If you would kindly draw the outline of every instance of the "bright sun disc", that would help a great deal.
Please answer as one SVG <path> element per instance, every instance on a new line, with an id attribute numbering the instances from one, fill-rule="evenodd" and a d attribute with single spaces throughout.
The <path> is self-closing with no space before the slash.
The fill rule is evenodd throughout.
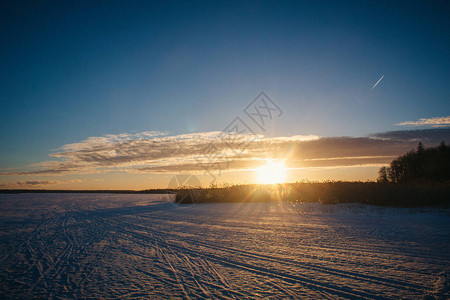
<path id="1" fill-rule="evenodd" d="M 257 169 L 257 173 L 258 181 L 261 184 L 269 184 L 284 183 L 286 179 L 286 168 L 283 161 L 277 162 L 270 160 L 269 160 L 266 165 L 261 167 Z"/>

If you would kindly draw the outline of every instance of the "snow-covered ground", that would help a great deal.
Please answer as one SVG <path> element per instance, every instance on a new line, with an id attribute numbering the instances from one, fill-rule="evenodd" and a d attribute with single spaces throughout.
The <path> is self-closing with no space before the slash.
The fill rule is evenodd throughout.
<path id="1" fill-rule="evenodd" d="M 250 298 L 254 299 L 317 298 L 419 298 L 423 296 L 442 298 L 448 297 L 450 262 L 450 216 L 447 210 L 382 208 L 359 205 L 334 205 L 270 203 L 236 204 L 206 204 L 176 207 L 163 196 L 153 195 L 66 194 L 20 194 L 16 195 L 0 195 L 0 298 L 6 298 L 174 298 Z"/>

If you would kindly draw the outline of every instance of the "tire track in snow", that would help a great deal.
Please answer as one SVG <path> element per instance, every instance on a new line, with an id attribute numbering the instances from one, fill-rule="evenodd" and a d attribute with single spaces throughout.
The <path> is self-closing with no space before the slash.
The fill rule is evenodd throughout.
<path id="1" fill-rule="evenodd" d="M 239 255 L 260 260 L 273 262 L 285 265 L 295 265 L 306 269 L 339 276 L 362 281 L 369 282 L 383 286 L 387 286 L 398 289 L 403 289 L 407 288 L 413 292 L 421 292 L 427 289 L 426 287 L 416 284 L 402 281 L 390 278 L 389 279 L 377 277 L 372 275 L 362 275 L 355 272 L 345 271 L 324 266 L 318 267 L 317 265 L 310 263 L 297 261 L 287 258 L 278 258 L 261 254 L 258 254 L 240 249 L 240 250 L 225 246 L 217 246 L 183 237 L 183 241 L 191 245 L 196 245 L 215 250 L 226 252 L 230 252 Z M 174 234 L 160 232 L 138 224 L 134 224 L 121 221 L 117 221 L 129 226 L 133 226 L 148 230 L 161 236 L 169 236 L 178 240 L 180 237 Z M 302 254 L 300 255 L 304 256 L 306 255 Z"/>
<path id="2" fill-rule="evenodd" d="M 179 286 L 187 298 L 187 299 L 191 299 L 189 295 L 186 290 L 184 285 L 178 274 L 178 272 L 173 266 L 170 259 L 167 256 L 161 249 L 160 247 L 157 247 L 157 251 L 161 254 L 160 255 L 166 262 L 169 266 L 173 273 Z"/>
<path id="3" fill-rule="evenodd" d="M 348 289 L 336 286 L 332 284 L 319 282 L 313 279 L 310 279 L 300 275 L 295 275 L 287 274 L 268 269 L 263 267 L 257 266 L 242 262 L 238 262 L 217 256 L 213 254 L 199 253 L 190 249 L 171 243 L 163 239 L 156 237 L 151 237 L 131 231 L 120 229 L 122 231 L 126 234 L 131 235 L 138 239 L 138 243 L 142 244 L 144 240 L 149 241 L 158 241 L 178 250 L 196 257 L 206 258 L 212 260 L 229 267 L 235 268 L 271 278 L 276 278 L 289 283 L 297 283 L 317 292 L 322 291 L 341 297 L 352 299 L 375 299 L 373 298 L 381 299 L 385 299 L 384 297 L 374 294 L 362 291 Z"/>
<path id="4" fill-rule="evenodd" d="M 378 256 L 386 255 L 387 256 L 411 257 L 413 259 L 421 258 L 423 259 L 448 263 L 449 259 L 440 257 L 441 252 L 437 252 L 433 255 L 429 255 L 425 254 L 420 250 L 395 246 L 389 246 L 385 245 L 381 246 L 378 244 L 370 244 L 366 243 L 358 248 L 352 247 L 348 247 L 347 244 L 345 249 L 328 245 L 321 245 L 319 246 L 311 244 L 300 244 L 304 248 L 317 249 L 321 251 L 326 251 L 336 253 L 336 251 L 349 253 L 349 251 L 359 253 L 361 253 L 360 256 L 364 256 L 369 253 Z M 141 218 L 145 218 L 155 220 L 173 221 L 173 219 L 156 216 L 151 215 L 151 216 L 142 215 Z M 272 233 L 272 229 L 264 229 L 258 228 L 258 230 L 268 231 L 266 232 Z M 185 221 L 185 223 L 189 223 L 194 226 L 197 224 L 194 222 Z M 238 226 L 230 226 L 235 228 L 242 229 Z M 430 252 L 428 249 L 425 251 Z"/>
<path id="5" fill-rule="evenodd" d="M 209 299 L 212 297 L 211 288 L 215 291 L 214 297 L 218 297 L 217 292 L 229 295 L 234 295 L 239 298 L 242 298 L 248 296 L 237 291 L 227 283 L 226 287 L 218 285 L 204 279 L 200 273 L 196 263 L 206 260 L 200 259 L 191 260 L 188 256 L 181 254 L 183 258 L 166 243 L 166 242 L 159 238 L 155 238 L 150 232 L 149 240 L 154 246 L 159 257 L 170 268 L 165 268 L 161 266 L 156 266 L 165 272 L 169 271 L 176 279 L 176 285 L 182 287 L 183 293 L 190 296 L 191 294 L 197 298 Z M 127 240 L 133 240 L 130 236 L 134 233 L 121 227 L 115 229 L 123 234 Z M 145 243 L 141 240 L 134 240 L 135 243 L 142 246 L 147 247 L 149 243 Z M 181 262 L 186 269 L 180 268 L 175 268 L 175 258 L 180 264 Z M 208 271 L 208 275 L 215 274 L 207 266 L 204 270 Z M 164 279 L 158 279 L 152 274 L 151 278 L 161 281 Z M 110 219 L 108 220 L 109 226 L 114 226 Z M 222 295 L 218 298 L 229 298 L 226 296 Z M 187 281 L 192 280 L 195 286 Z M 127 249 L 127 253 L 131 253 L 131 249 Z M 138 272 L 145 273 L 141 268 Z M 197 286 L 199 293 L 194 292 L 198 290 L 194 287 Z M 143 259 L 149 259 L 142 256 Z M 223 279 L 223 276 L 219 276 Z"/>

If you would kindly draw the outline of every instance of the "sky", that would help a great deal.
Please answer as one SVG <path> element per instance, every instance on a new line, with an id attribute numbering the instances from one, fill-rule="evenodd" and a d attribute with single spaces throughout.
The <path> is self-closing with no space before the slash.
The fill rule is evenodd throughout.
<path id="1" fill-rule="evenodd" d="M 255 181 L 255 171 L 269 159 L 283 160 L 288 170 L 288 181 L 307 180 L 375 180 L 379 167 L 388 163 L 395 157 L 415 147 L 419 140 L 427 146 L 435 146 L 442 140 L 450 142 L 450 4 L 446 1 L 263 1 L 7 1 L 0 3 L 0 99 L 2 106 L 0 113 L 0 188 L 99 189 L 139 189 L 168 187 L 174 175 L 196 175 L 204 186 L 213 183 L 251 183 Z"/>

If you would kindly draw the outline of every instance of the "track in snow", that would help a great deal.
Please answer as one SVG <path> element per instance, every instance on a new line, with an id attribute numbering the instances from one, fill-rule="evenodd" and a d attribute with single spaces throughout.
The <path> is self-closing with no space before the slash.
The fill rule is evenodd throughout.
<path id="1" fill-rule="evenodd" d="M 450 254 L 450 219 L 447 211 L 430 211 L 422 212 L 397 209 L 380 209 L 362 206 L 322 206 L 317 204 L 294 206 L 279 203 L 249 204 L 207 204 L 179 209 L 156 195 L 59 194 L 25 194 L 21 195 L 0 195 L 0 202 L 3 209 L 0 213 L 0 296 L 8 298 L 73 298 L 175 298 L 196 299 L 287 298 L 374 299 L 415 298 L 428 295 L 438 298 L 448 297 Z"/>

